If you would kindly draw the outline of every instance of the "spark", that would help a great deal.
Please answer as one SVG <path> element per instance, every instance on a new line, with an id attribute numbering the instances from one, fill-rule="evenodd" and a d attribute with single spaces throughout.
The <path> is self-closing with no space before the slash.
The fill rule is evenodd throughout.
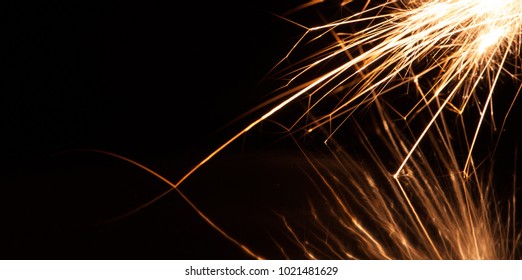
<path id="1" fill-rule="evenodd" d="M 359 11 L 320 26 L 306 27 L 302 36 L 277 66 L 281 65 L 299 55 L 302 46 L 330 42 L 328 35 L 335 41 L 291 65 L 281 94 L 271 100 L 272 107 L 207 156 L 176 183 L 168 183 L 180 193 L 179 186 L 203 165 L 257 125 L 276 116 L 278 112 L 301 101 L 307 102 L 307 109 L 285 126 L 293 137 L 300 131 L 309 134 L 322 130 L 326 136 L 325 144 L 333 142 L 336 148 L 333 152 L 340 174 L 310 158 L 310 162 L 327 190 L 321 195 L 332 208 L 339 229 L 328 229 L 319 215 L 313 215 L 317 224 L 329 237 L 330 245 L 302 240 L 285 220 L 286 227 L 310 258 L 334 256 L 356 258 L 357 253 L 347 247 L 344 236 L 351 235 L 366 249 L 362 257 L 380 259 L 484 259 L 513 258 L 520 234 L 507 234 L 515 230 L 515 225 L 507 224 L 492 190 L 491 181 L 481 178 L 473 156 L 481 130 L 489 113 L 494 128 L 493 98 L 500 80 L 507 76 L 518 81 L 519 57 L 522 28 L 522 0 L 446 0 L 390 1 L 379 3 L 375 1 L 343 1 L 342 7 L 364 3 Z M 353 124 L 356 112 L 374 112 L 379 121 L 368 129 L 379 131 L 378 137 L 394 164 L 390 167 L 369 141 L 364 140 L 369 131 L 360 130 L 361 140 L 372 161 L 373 171 L 363 167 L 336 142 L 334 136 L 349 122 Z M 454 130 L 459 125 L 462 138 L 457 141 L 463 145 L 466 154 L 464 162 L 459 161 L 453 142 Z M 309 8 L 324 2 L 311 0 L 295 10 Z M 435 166 L 426 155 L 434 151 L 439 165 Z M 397 119 L 405 122 L 408 132 L 402 131 L 396 124 Z M 520 91 L 520 87 L 512 96 L 514 102 Z M 356 202 L 348 206 L 346 199 Z M 368 227 L 368 220 L 376 224 Z"/>

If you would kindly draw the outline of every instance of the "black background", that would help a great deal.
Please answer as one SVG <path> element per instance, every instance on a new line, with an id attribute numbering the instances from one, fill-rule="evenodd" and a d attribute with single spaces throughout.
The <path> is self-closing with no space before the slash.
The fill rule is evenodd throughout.
<path id="1" fill-rule="evenodd" d="M 6 8 L 7 36 L 4 40 L 3 81 L 0 110 L 1 117 L 2 259 L 241 259 L 250 257 L 211 227 L 180 196 L 173 192 L 135 214 L 111 221 L 170 189 L 168 185 L 141 169 L 114 157 L 83 149 L 97 149 L 122 155 L 149 167 L 174 183 L 212 151 L 255 118 L 260 112 L 237 119 L 241 115 L 270 97 L 270 92 L 282 84 L 267 73 L 290 49 L 305 29 L 278 17 L 298 5 L 301 1 L 247 1 L 241 5 L 216 1 L 175 3 L 166 1 L 15 1 Z M 297 216 L 306 204 L 305 186 L 310 185 L 303 173 L 305 164 L 296 149 L 286 149 L 293 144 L 282 141 L 276 125 L 272 127 L 268 124 L 254 130 L 234 143 L 187 180 L 181 189 L 201 210 L 233 237 L 270 258 L 284 258 L 273 241 L 284 240 L 282 222 L 276 214 L 290 213 Z M 312 12 L 299 15 L 309 23 L 321 23 L 320 15 Z M 336 5 L 336 0 L 318 5 L 328 9 Z M 508 136 L 510 146 L 516 143 L 516 133 Z M 516 156 L 506 152 L 509 162 Z"/>
<path id="2" fill-rule="evenodd" d="M 291 48 L 304 29 L 277 17 L 297 5 L 298 1 L 267 1 L 241 4 L 212 1 L 188 3 L 157 1 L 15 1 L 7 5 L 7 32 L 1 108 L 2 244 L 1 257 L 9 259 L 205 259 L 251 258 L 206 223 L 179 195 L 172 193 L 133 215 L 112 221 L 170 189 L 168 185 L 134 165 L 90 149 L 112 152 L 144 164 L 174 183 L 196 164 L 259 114 L 240 116 L 266 99 L 278 84 L 266 77 L 270 70 Z M 298 179 L 303 177 L 295 153 L 268 149 L 256 153 L 256 147 L 264 147 L 279 135 L 264 138 L 262 131 L 256 128 L 201 169 L 183 185 L 183 191 L 200 209 L 235 238 L 279 257 L 282 253 L 273 251 L 272 235 L 284 231 L 281 220 L 274 214 L 283 203 L 290 210 L 293 202 L 300 205 L 300 194 L 285 189 L 285 185 L 301 185 Z"/>

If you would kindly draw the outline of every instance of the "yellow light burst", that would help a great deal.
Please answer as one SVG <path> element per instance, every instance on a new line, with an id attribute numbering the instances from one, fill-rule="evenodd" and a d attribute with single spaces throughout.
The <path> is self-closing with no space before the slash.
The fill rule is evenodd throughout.
<path id="1" fill-rule="evenodd" d="M 338 41 L 304 61 L 301 70 L 291 78 L 289 86 L 293 86 L 300 77 L 324 66 L 329 71 L 322 73 L 296 95 L 306 95 L 313 100 L 309 109 L 302 118 L 313 112 L 314 108 L 331 95 L 342 95 L 340 102 L 334 104 L 326 114 L 316 116 L 315 121 L 306 125 L 306 130 L 311 131 L 340 117 L 346 119 L 358 108 L 390 92 L 396 93 L 402 89 L 412 86 L 415 90 L 404 90 L 409 94 L 415 93 L 419 95 L 417 103 L 397 113 L 407 121 L 413 120 L 427 108 L 432 108 L 432 119 L 417 136 L 417 141 L 411 146 L 412 153 L 443 110 L 451 110 L 461 115 L 470 102 L 477 104 L 480 119 L 470 139 L 469 155 L 463 168 L 468 171 L 472 162 L 471 154 L 485 115 L 491 106 L 493 93 L 502 72 L 509 71 L 504 65 L 518 61 L 522 19 L 522 2 L 513 0 L 497 1 L 482 1 L 462 0 L 456 1 L 388 1 L 377 6 L 365 5 L 365 10 L 337 21 L 308 29 L 301 41 L 311 36 L 313 40 L 334 33 Z M 336 30 L 357 24 L 367 24 L 363 29 L 350 32 Z M 345 61 L 332 69 L 327 67 L 335 57 Z M 411 155 L 407 155 L 394 175 L 398 175 Z M 518 78 L 517 72 L 509 73 L 512 78 Z M 477 92 L 488 92 L 484 99 Z M 300 119 L 291 127 L 297 126 Z M 516 64 L 515 71 L 520 67 Z"/>

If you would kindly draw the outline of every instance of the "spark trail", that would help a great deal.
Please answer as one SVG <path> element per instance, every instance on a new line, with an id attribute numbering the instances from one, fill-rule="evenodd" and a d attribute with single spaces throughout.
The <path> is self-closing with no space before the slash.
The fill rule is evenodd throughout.
<path id="1" fill-rule="evenodd" d="M 312 61 L 293 73 L 287 86 L 289 90 L 281 94 L 282 101 L 220 146 L 178 182 L 182 182 L 202 165 L 237 139 L 293 102 L 303 98 L 309 99 L 309 109 L 289 127 L 303 129 L 310 132 L 341 117 L 345 119 L 359 108 L 392 91 L 405 86 L 414 86 L 419 97 L 417 102 L 400 117 L 406 120 L 413 119 L 428 107 L 436 106 L 432 119 L 421 132 L 395 173 L 396 178 L 409 158 L 443 110 L 451 110 L 461 116 L 470 102 L 476 103 L 479 109 L 480 119 L 470 142 L 470 152 L 465 164 L 465 172 L 470 168 L 472 151 L 482 123 L 491 104 L 495 86 L 509 58 L 518 62 L 519 45 L 522 28 L 522 4 L 520 0 L 442 0 L 438 1 L 407 1 L 403 3 L 391 0 L 338 21 L 308 29 L 296 46 L 312 33 L 320 32 L 320 36 L 324 36 L 325 30 L 330 33 L 343 26 L 365 22 L 369 25 L 360 31 L 347 34 L 341 38 L 330 47 L 316 53 L 302 63 Z M 313 109 L 332 95 L 341 95 L 341 102 L 334 102 L 327 114 L 315 117 L 315 121 L 299 127 L 299 122 L 314 113 Z M 328 62 L 336 57 L 345 62 L 321 74 L 303 84 L 296 84 L 298 79 L 316 68 L 330 69 Z M 485 86 L 486 97 L 483 101 L 476 91 Z M 518 73 L 508 73 L 513 78 L 518 78 Z M 422 83 L 424 77 L 429 81 Z M 424 90 L 425 84 L 430 85 Z"/>

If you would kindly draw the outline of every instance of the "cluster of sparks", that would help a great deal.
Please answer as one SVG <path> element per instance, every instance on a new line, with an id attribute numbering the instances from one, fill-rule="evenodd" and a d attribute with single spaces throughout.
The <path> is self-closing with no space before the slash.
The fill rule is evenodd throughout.
<path id="1" fill-rule="evenodd" d="M 488 111 L 493 114 L 492 106 L 494 91 L 502 72 L 516 79 L 518 75 L 516 62 L 519 52 L 519 45 L 522 27 L 522 2 L 514 0 L 453 0 L 434 1 L 390 1 L 368 8 L 372 1 L 368 1 L 363 11 L 334 22 L 309 29 L 302 39 L 318 34 L 313 40 L 334 32 L 337 40 L 333 45 L 316 53 L 306 61 L 311 61 L 291 77 L 291 83 L 298 78 L 319 68 L 330 69 L 327 65 L 337 58 L 346 62 L 322 73 L 285 102 L 304 96 L 310 98 L 310 107 L 302 118 L 313 112 L 314 107 L 324 103 L 328 97 L 341 95 L 340 102 L 331 102 L 331 109 L 304 127 L 310 132 L 326 124 L 331 125 L 333 119 L 340 118 L 342 123 L 357 109 L 368 104 L 387 93 L 396 93 L 405 87 L 404 94 L 419 94 L 416 103 L 397 114 L 403 119 L 410 122 L 422 112 L 430 112 L 431 120 L 419 134 L 409 152 L 413 153 L 426 133 L 442 113 L 449 110 L 461 116 L 470 103 L 476 105 L 480 117 L 473 134 L 465 139 L 469 144 L 470 153 L 466 161 L 464 170 L 468 171 L 472 162 L 471 154 L 481 126 Z M 353 32 L 336 32 L 339 28 L 356 24 L 368 26 Z M 395 173 L 395 178 L 407 162 L 409 153 Z M 508 72 L 507 64 L 515 64 L 513 73 Z M 333 132 L 342 126 L 334 126 Z M 292 128 L 300 123 L 296 122 Z"/>
<path id="2" fill-rule="evenodd" d="M 333 43 L 292 65 L 283 93 L 273 99 L 273 107 L 210 154 L 175 184 L 135 162 L 131 162 L 158 176 L 183 196 L 178 187 L 204 164 L 254 127 L 294 103 L 307 102 L 306 110 L 285 127 L 294 135 L 298 131 L 311 134 L 318 130 L 326 132 L 326 138 L 337 167 L 309 158 L 325 191 L 320 194 L 328 213 L 324 216 L 311 202 L 311 216 L 320 231 L 305 239 L 297 235 L 293 227 L 288 223 L 286 228 L 308 258 L 433 259 L 508 259 L 516 257 L 519 237 L 515 216 L 515 193 L 504 208 L 496 199 L 490 177 L 481 175 L 473 157 L 481 129 L 489 117 L 494 128 L 493 99 L 501 79 L 518 79 L 519 55 L 522 31 L 522 0 L 446 0 L 360 1 L 342 3 L 342 8 L 357 4 L 362 8 L 346 17 L 315 27 L 306 27 L 304 34 L 282 62 L 290 60 L 303 44 L 334 38 Z M 361 130 L 359 136 L 369 156 L 367 162 L 357 160 L 332 138 L 338 130 L 350 124 L 354 126 L 355 112 L 374 109 L 376 120 L 371 128 L 379 138 L 387 158 L 367 140 L 368 131 Z M 183 195 L 206 221 L 253 257 L 262 258 L 216 225 Z M 465 160 L 460 160 L 454 145 L 454 127 L 460 125 L 461 138 L 457 140 L 464 148 Z M 415 101 L 395 107 L 390 100 L 400 97 Z M 498 93 L 514 101 L 521 88 L 514 93 Z M 410 129 L 406 132 L 399 128 L 398 122 L 402 122 Z M 411 129 L 416 121 L 423 124 L 419 129 Z M 312 1 L 302 6 L 312 6 L 323 1 Z"/>

